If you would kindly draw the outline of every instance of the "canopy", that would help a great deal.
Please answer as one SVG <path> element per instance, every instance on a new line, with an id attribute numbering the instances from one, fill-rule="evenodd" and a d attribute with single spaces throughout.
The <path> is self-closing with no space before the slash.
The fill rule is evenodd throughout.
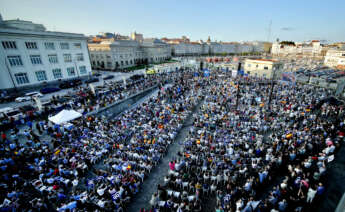
<path id="1" fill-rule="evenodd" d="M 49 117 L 49 121 L 50 121 L 56 124 L 60 124 L 65 123 L 80 117 L 82 116 L 82 114 L 73 110 L 62 110 L 62 111 L 55 115 L 56 116 Z"/>

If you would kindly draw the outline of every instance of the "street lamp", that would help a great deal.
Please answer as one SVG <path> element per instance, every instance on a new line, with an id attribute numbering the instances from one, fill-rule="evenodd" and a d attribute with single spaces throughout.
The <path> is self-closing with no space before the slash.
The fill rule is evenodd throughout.
<path id="1" fill-rule="evenodd" d="M 274 83 L 275 85 L 274 81 L 276 73 L 276 67 L 273 67 L 273 73 L 271 83 L 271 88 L 270 92 L 268 105 L 271 110 L 271 104 L 270 106 L 272 97 L 274 87 Z"/>
<path id="2" fill-rule="evenodd" d="M 15 90 L 16 92 L 17 90 L 17 88 L 12 75 L 9 67 L 7 63 L 7 59 L 5 58 L 4 57 L 5 61 L 5 64 L 9 75 L 13 84 L 13 86 Z"/>
<path id="3" fill-rule="evenodd" d="M 78 78 L 79 80 L 80 76 L 79 72 L 76 62 L 76 58 L 73 59 L 73 60 L 76 70 Z"/>

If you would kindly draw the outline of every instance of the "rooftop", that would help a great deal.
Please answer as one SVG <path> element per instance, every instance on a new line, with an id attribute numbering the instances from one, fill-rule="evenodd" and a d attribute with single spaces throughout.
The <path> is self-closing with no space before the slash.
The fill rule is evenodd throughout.
<path id="1" fill-rule="evenodd" d="M 268 59 L 254 58 L 252 59 L 247 59 L 250 60 L 262 61 L 271 62 L 279 62 L 277 60 L 269 59 Z"/>

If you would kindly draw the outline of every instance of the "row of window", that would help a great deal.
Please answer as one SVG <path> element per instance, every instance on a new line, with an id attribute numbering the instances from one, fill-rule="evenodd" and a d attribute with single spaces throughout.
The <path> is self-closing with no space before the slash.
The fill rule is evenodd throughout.
<path id="1" fill-rule="evenodd" d="M 23 64 L 22 60 L 20 55 L 16 55 L 14 56 L 7 56 L 10 66 L 22 66 Z M 32 64 L 35 65 L 42 64 L 41 56 L 39 55 L 30 55 L 30 59 Z M 57 54 L 50 54 L 52 55 L 48 55 L 48 58 L 49 62 L 53 64 L 58 63 L 58 58 Z M 64 62 L 72 62 L 72 55 L 70 54 L 63 54 Z M 76 60 L 79 61 L 84 61 L 83 53 L 80 53 L 76 54 Z"/>
<path id="2" fill-rule="evenodd" d="M 264 70 L 268 70 L 268 67 L 266 66 L 264 66 Z M 248 64 L 247 67 L 251 67 L 251 64 Z M 257 63 L 255 67 L 258 68 L 259 66 Z"/>
<path id="3" fill-rule="evenodd" d="M 17 49 L 16 41 L 2 41 L 2 45 L 4 49 Z M 38 49 L 38 47 L 37 42 L 25 42 L 25 45 L 27 49 Z M 53 42 L 45 42 L 44 45 L 46 50 L 55 50 L 55 43 Z M 69 44 L 70 43 L 63 42 L 61 43 L 60 44 L 60 49 L 67 50 L 65 49 L 70 49 Z M 73 43 L 74 48 L 79 49 L 81 49 L 81 43 Z"/>
<path id="4" fill-rule="evenodd" d="M 120 61 L 120 63 L 119 65 L 119 62 L 115 62 L 116 66 L 119 67 L 120 65 L 121 63 L 121 66 L 127 65 L 126 66 L 130 65 L 134 65 L 137 62 L 141 60 L 139 59 L 133 59 L 135 60 L 124 61 Z M 94 66 L 98 65 L 96 66 L 104 66 L 104 62 L 102 61 L 92 61 L 92 65 Z M 156 62 L 158 60 L 163 60 L 168 58 L 158 57 L 160 58 L 156 58 Z M 108 67 L 112 67 L 112 62 L 108 61 L 107 64 Z M 150 58 L 150 62 L 153 62 L 153 59 L 155 58 Z"/>
<path id="5" fill-rule="evenodd" d="M 30 82 L 28 77 L 27 73 L 17 73 L 13 76 L 15 76 L 16 81 L 18 85 L 26 84 Z M 35 74 L 37 81 L 44 81 L 48 79 L 46 73 L 46 71 L 42 70 L 40 71 L 36 71 Z M 59 79 L 63 78 L 62 70 L 58 68 L 57 69 L 53 69 L 52 71 L 54 79 Z M 69 67 L 68 66 L 67 71 L 68 76 L 72 77 L 76 75 L 75 68 L 73 67 Z M 80 65 L 79 70 L 80 75 L 85 75 L 87 72 L 86 66 L 81 66 Z"/>

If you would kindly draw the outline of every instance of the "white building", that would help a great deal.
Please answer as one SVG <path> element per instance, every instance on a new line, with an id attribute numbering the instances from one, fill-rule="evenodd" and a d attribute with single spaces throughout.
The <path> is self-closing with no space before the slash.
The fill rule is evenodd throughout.
<path id="1" fill-rule="evenodd" d="M 322 53 L 324 48 L 318 40 L 314 40 L 308 43 L 292 43 L 294 42 L 288 43 L 281 43 L 278 41 L 273 43 L 271 51 L 272 55 L 277 56 L 295 56 L 300 55 L 298 56 L 315 57 L 323 57 Z"/>
<path id="2" fill-rule="evenodd" d="M 270 43 L 264 42 L 257 42 L 259 41 L 249 43 L 227 42 L 211 42 L 210 36 L 206 42 L 201 41 L 199 42 L 191 42 L 187 37 L 183 36 L 182 38 L 173 38 L 175 39 L 162 38 L 162 41 L 166 43 L 171 45 L 172 53 L 173 56 L 186 56 L 209 55 L 232 54 L 250 53 L 257 52 L 267 52 L 267 50 L 268 43 L 270 48 Z"/>
<path id="3" fill-rule="evenodd" d="M 325 57 L 324 64 L 324 65 L 335 68 L 339 67 L 345 67 L 345 50 L 328 50 Z"/>
<path id="4" fill-rule="evenodd" d="M 16 87 L 30 86 L 37 85 L 44 82 L 50 82 L 63 79 L 88 76 L 91 71 L 91 67 L 88 52 L 86 38 L 83 34 L 79 34 L 47 31 L 43 25 L 21 20 L 3 20 L 0 16 L 0 65 L 1 69 L 0 78 L 0 89 L 8 89 Z"/>
<path id="5" fill-rule="evenodd" d="M 174 43 L 170 44 L 173 56 L 189 56 L 198 55 L 202 55 L 204 51 L 204 47 L 205 45 L 200 43 L 194 42 L 181 42 L 177 43 Z"/>
<path id="6" fill-rule="evenodd" d="M 283 65 L 282 63 L 275 60 L 265 59 L 247 59 L 245 60 L 244 69 L 245 73 L 251 76 L 268 78 L 272 78 L 274 76 L 275 79 L 279 78 L 283 70 Z"/>
<path id="7" fill-rule="evenodd" d="M 98 43 L 89 43 L 88 46 L 90 53 L 91 61 L 93 68 L 99 68 L 111 70 L 118 69 L 122 69 L 134 66 L 141 64 L 156 63 L 162 62 L 171 58 L 171 51 L 170 46 L 163 42 L 158 39 L 143 39 L 141 43 L 136 40 L 119 40 L 105 41 Z"/>

